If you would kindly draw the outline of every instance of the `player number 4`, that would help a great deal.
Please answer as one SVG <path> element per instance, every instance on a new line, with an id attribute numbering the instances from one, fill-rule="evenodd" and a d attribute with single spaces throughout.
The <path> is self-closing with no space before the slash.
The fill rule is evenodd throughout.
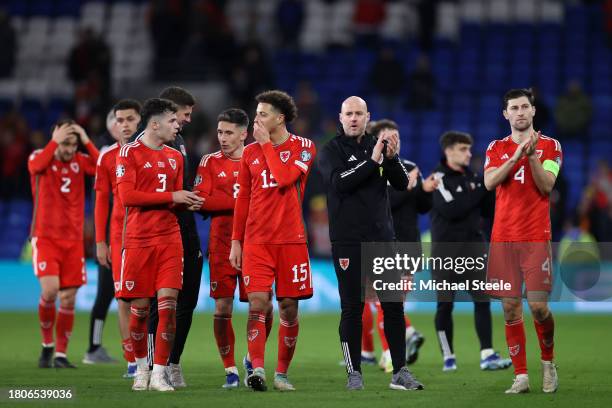
<path id="1" fill-rule="evenodd" d="M 161 182 L 161 187 L 157 188 L 156 191 L 157 192 L 165 192 L 166 190 L 166 178 L 167 178 L 166 174 L 157 174 L 160 184 Z"/>
<path id="2" fill-rule="evenodd" d="M 293 270 L 294 276 L 293 283 L 296 283 L 306 281 L 308 277 L 308 263 L 302 263 L 299 265 L 299 269 L 298 271 L 298 266 L 297 264 L 292 267 L 292 272 Z"/>
<path id="3" fill-rule="evenodd" d="M 522 185 L 523 183 L 524 185 L 524 166 L 525 165 L 521 166 L 515 174 L 514 176 L 514 180 L 520 181 Z"/>

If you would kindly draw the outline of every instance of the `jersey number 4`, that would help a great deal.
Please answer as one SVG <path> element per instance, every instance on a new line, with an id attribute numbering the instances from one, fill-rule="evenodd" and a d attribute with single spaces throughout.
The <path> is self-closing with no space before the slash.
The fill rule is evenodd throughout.
<path id="1" fill-rule="evenodd" d="M 515 174 L 513 178 L 514 178 L 514 180 L 520 181 L 521 184 L 524 184 L 525 180 L 525 176 L 524 165 L 522 165 Z"/>

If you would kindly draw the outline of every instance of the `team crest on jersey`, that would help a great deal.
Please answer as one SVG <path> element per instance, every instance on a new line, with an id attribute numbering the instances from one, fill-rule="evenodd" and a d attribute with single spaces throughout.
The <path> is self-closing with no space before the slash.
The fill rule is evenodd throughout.
<path id="1" fill-rule="evenodd" d="M 46 269 L 47 263 L 43 261 L 44 262 L 39 262 L 38 264 L 38 268 L 42 271 L 44 271 Z"/>
<path id="2" fill-rule="evenodd" d="M 173 170 L 176 170 L 176 160 L 175 160 L 171 158 L 168 159 L 170 165 Z"/>
<path id="3" fill-rule="evenodd" d="M 138 341 L 143 339 L 144 337 L 144 333 L 139 333 L 131 332 L 130 334 L 133 340 Z"/>
<path id="4" fill-rule="evenodd" d="M 219 347 L 219 353 L 224 356 L 225 355 L 227 355 L 230 351 L 231 346 L 229 345 L 225 346 L 223 346 Z"/>
<path id="5" fill-rule="evenodd" d="M 197 186 L 201 184 L 202 180 L 202 179 L 201 175 L 197 175 L 194 181 L 194 186 Z"/>
<path id="6" fill-rule="evenodd" d="M 250 277 L 248 276 L 243 276 L 244 285 L 247 286 L 248 286 L 250 281 Z"/>
<path id="7" fill-rule="evenodd" d="M 258 336 L 259 332 L 259 330 L 255 329 L 253 330 L 248 330 L 247 336 L 249 341 L 254 341 L 254 339 Z"/>
<path id="8" fill-rule="evenodd" d="M 284 151 L 280 152 L 280 158 L 283 163 L 287 162 L 290 156 L 291 152 L 289 151 Z"/>
<path id="9" fill-rule="evenodd" d="M 514 356 L 518 355 L 518 354 L 520 350 L 520 345 L 515 345 L 517 346 L 510 346 L 509 348 L 509 352 L 510 356 L 514 357 Z"/>
<path id="10" fill-rule="evenodd" d="M 217 287 L 217 283 L 218 282 L 214 281 L 210 283 L 211 286 L 211 290 L 214 291 L 215 291 Z"/>
<path id="11" fill-rule="evenodd" d="M 134 286 L 134 281 L 126 281 L 125 284 L 126 287 L 128 291 L 134 290 L 133 289 L 135 285 Z"/>
<path id="12" fill-rule="evenodd" d="M 116 166 L 116 177 L 122 177 L 125 173 L 125 167 L 121 164 L 120 164 Z"/>
<path id="13" fill-rule="evenodd" d="M 70 167 L 73 172 L 78 173 L 79 171 L 79 164 L 76 162 L 72 162 L 71 164 L 70 162 Z"/>
<path id="14" fill-rule="evenodd" d="M 312 156 L 311 153 L 306 150 L 303 150 L 300 155 L 301 161 L 306 162 L 310 160 Z"/>
<path id="15" fill-rule="evenodd" d="M 543 154 L 543 150 L 539 149 L 537 151 L 536 149 L 536 154 L 538 158 L 541 158 Z"/>
<path id="16" fill-rule="evenodd" d="M 289 337 L 285 336 L 284 339 L 284 344 L 289 348 L 291 348 L 295 346 L 297 339 L 296 337 Z"/>
<path id="17" fill-rule="evenodd" d="M 234 177 L 237 177 L 239 173 L 238 171 L 234 171 L 233 174 Z"/>
<path id="18" fill-rule="evenodd" d="M 339 258 L 339 265 L 345 272 L 348 268 L 350 263 L 350 259 L 348 258 Z"/>

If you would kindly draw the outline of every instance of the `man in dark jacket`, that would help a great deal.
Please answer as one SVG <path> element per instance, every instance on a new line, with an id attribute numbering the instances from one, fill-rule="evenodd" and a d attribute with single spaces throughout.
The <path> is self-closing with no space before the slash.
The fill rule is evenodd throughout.
<path id="1" fill-rule="evenodd" d="M 360 391 L 363 387 L 360 363 L 361 347 L 362 317 L 364 305 L 361 264 L 361 244 L 369 242 L 392 242 L 394 238 L 393 224 L 387 191 L 387 182 L 399 190 L 406 190 L 408 186 L 408 174 L 399 158 L 399 135 L 395 132 L 384 131 L 377 140 L 365 132 L 370 116 L 366 102 L 361 98 L 353 96 L 344 101 L 339 115 L 342 126 L 337 136 L 323 147 L 319 160 L 319 166 L 327 191 L 327 196 L 333 259 L 339 286 L 342 313 L 339 330 L 341 343 L 348 374 L 347 389 Z M 390 346 L 393 368 L 393 374 L 390 387 L 394 389 L 423 389 L 422 384 L 415 380 L 405 365 L 405 330 L 403 302 L 383 302 L 385 334 Z"/>
<path id="2" fill-rule="evenodd" d="M 452 131 L 443 134 L 439 142 L 445 155 L 435 172 L 435 178 L 439 180 L 439 185 L 433 195 L 433 207 L 431 211 L 432 257 L 460 259 L 470 257 L 474 259 L 483 257 L 486 266 L 486 247 L 481 227 L 481 213 L 493 204 L 493 197 L 484 186 L 483 176 L 472 172 L 469 167 L 471 156 L 472 137 L 467 133 Z M 503 359 L 492 349 L 492 325 L 489 298 L 481 290 L 470 290 L 469 293 L 474 303 L 474 311 L 476 331 L 480 341 L 481 358 L 480 367 L 484 370 L 507 369 L 511 364 L 510 359 Z M 443 371 L 456 371 L 456 361 L 453 349 L 453 327 L 452 314 L 455 291 L 449 290 L 438 290 L 437 295 L 437 309 L 435 319 L 435 325 L 444 361 Z M 480 282 L 486 281 L 486 267 L 458 268 L 453 269 L 433 268 L 431 277 L 438 282 L 463 283 L 467 281 Z"/>

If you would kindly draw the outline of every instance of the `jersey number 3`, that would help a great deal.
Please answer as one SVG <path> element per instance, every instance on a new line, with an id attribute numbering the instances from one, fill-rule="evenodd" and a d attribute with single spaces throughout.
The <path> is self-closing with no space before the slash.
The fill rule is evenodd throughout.
<path id="1" fill-rule="evenodd" d="M 167 178 L 166 174 L 162 174 L 161 173 L 157 174 L 161 187 L 158 188 L 154 191 L 159 192 L 165 192 L 166 190 L 166 178 Z"/>

